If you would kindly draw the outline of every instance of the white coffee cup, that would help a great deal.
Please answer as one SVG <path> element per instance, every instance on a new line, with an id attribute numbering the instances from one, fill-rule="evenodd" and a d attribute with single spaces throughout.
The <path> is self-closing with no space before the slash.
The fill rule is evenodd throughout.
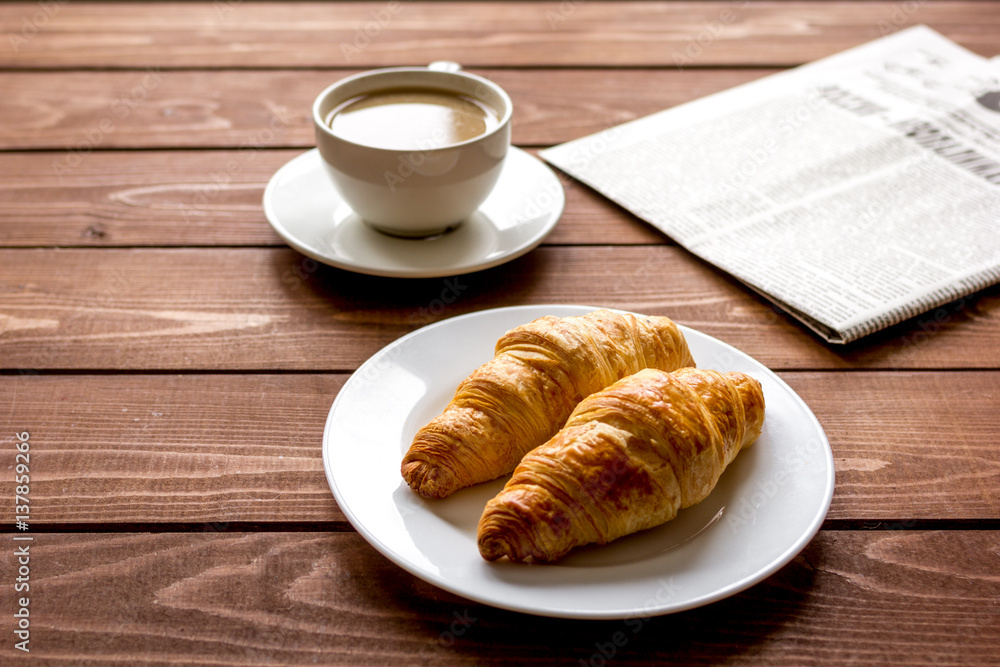
<path id="1" fill-rule="evenodd" d="M 504 90 L 487 79 L 465 72 L 455 63 L 441 62 L 425 67 L 403 67 L 368 71 L 342 79 L 321 92 L 312 106 L 317 145 L 327 171 L 339 195 L 363 221 L 378 230 L 398 236 L 420 237 L 438 234 L 458 225 L 472 214 L 487 197 L 498 180 L 510 143 L 511 100 Z M 328 125 L 328 116 L 339 105 L 364 94 L 395 88 L 444 90 L 474 99 L 493 108 L 499 119 L 495 127 L 468 140 L 444 146 L 402 150 L 365 145 L 337 136 Z"/>

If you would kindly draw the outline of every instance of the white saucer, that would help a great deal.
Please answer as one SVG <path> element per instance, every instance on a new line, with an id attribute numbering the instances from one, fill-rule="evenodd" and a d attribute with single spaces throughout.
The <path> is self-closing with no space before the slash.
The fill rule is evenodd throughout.
<path id="1" fill-rule="evenodd" d="M 521 149 L 511 146 L 497 185 L 478 211 L 452 231 L 425 239 L 404 239 L 377 232 L 362 222 L 336 193 L 325 172 L 317 148 L 293 159 L 278 170 L 267 185 L 263 199 L 264 212 L 272 227 L 291 247 L 321 263 L 356 272 L 378 276 L 420 278 L 451 276 L 493 267 L 523 255 L 538 245 L 555 225 L 563 211 L 565 196 L 557 176 L 547 165 Z"/>

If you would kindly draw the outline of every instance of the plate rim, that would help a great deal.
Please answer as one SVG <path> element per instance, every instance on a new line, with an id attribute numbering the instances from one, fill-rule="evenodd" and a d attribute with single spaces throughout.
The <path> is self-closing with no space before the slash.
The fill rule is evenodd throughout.
<path id="1" fill-rule="evenodd" d="M 316 160 L 319 153 L 319 148 L 311 148 L 284 163 L 273 173 L 264 189 L 262 205 L 266 220 L 283 241 L 298 252 L 318 262 L 336 268 L 360 274 L 392 278 L 423 279 L 455 276 L 489 269 L 514 260 L 526 254 L 540 245 L 560 221 L 565 210 L 566 199 L 565 192 L 557 174 L 547 162 L 512 144 L 508 152 L 519 155 L 518 159 L 531 159 L 550 174 L 558 186 L 554 193 L 558 200 L 552 204 L 551 220 L 525 241 L 487 261 L 480 261 L 444 269 L 386 269 L 341 259 L 305 244 L 283 223 L 275 211 L 273 202 L 279 179 L 284 171 L 300 161 Z"/>
<path id="2" fill-rule="evenodd" d="M 343 500 L 331 467 L 330 454 L 330 435 L 337 407 L 352 381 L 368 366 L 379 362 L 381 356 L 414 337 L 445 326 L 453 326 L 458 321 L 508 312 L 528 312 L 552 310 L 573 310 L 575 315 L 603 308 L 617 312 L 643 316 L 637 312 L 613 308 L 572 304 L 531 304 L 483 309 L 450 317 L 424 326 L 401 336 L 374 353 L 345 381 L 330 407 L 323 431 L 322 454 L 325 475 L 339 508 L 357 532 L 374 548 L 394 564 L 418 578 L 465 599 L 500 609 L 542 617 L 584 620 L 619 620 L 672 614 L 700 607 L 724 599 L 748 589 L 780 570 L 808 545 L 820 530 L 830 508 L 835 487 L 835 470 L 832 449 L 824 429 L 807 403 L 780 377 L 756 359 L 725 342 L 684 325 L 677 325 L 685 336 L 693 334 L 700 336 L 750 359 L 762 367 L 794 399 L 819 435 L 826 471 L 822 496 L 818 509 L 803 532 L 765 566 L 713 591 L 681 602 L 637 609 L 580 610 L 568 607 L 551 606 L 543 608 L 493 598 L 457 584 L 450 579 L 424 570 L 399 555 L 364 523 Z"/>

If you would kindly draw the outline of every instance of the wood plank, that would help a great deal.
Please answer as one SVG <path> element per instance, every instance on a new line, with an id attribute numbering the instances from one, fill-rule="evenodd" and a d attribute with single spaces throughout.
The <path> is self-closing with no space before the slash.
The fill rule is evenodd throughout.
<path id="1" fill-rule="evenodd" d="M 57 173 L 53 164 L 61 158 L 51 153 L 0 153 L 0 196 L 6 204 L 0 212 L 0 244 L 7 247 L 28 246 L 80 246 L 285 245 L 265 219 L 262 206 L 263 189 L 276 170 L 303 150 L 267 150 L 246 149 L 225 151 L 119 151 L 91 153 L 70 171 Z"/>
<path id="2" fill-rule="evenodd" d="M 317 94 L 328 85 L 358 70 L 245 71 L 236 76 L 230 71 L 142 71 L 0 72 L 0 89 L 6 93 L 0 103 L 0 148 L 54 150 L 47 162 L 54 176 L 71 174 L 92 159 L 94 151 L 118 148 L 218 148 L 313 147 L 315 143 L 310 109 Z M 724 70 L 517 70 L 470 69 L 506 88 L 514 103 L 513 142 L 517 145 L 551 145 L 591 133 L 774 73 L 768 69 Z"/>
<path id="3" fill-rule="evenodd" d="M 0 403 L 10 431 L 31 434 L 31 526 L 78 524 L 117 525 L 202 523 L 208 528 L 252 522 L 344 522 L 324 475 L 321 453 L 325 417 L 347 375 L 29 375 L 6 377 L 0 385 Z M 994 409 L 1000 372 L 786 372 L 781 375 L 812 408 L 829 437 L 835 458 L 837 485 L 828 519 L 835 521 L 886 521 L 912 527 L 916 521 L 1000 519 L 1000 497 L 992 491 L 1000 485 L 1000 414 Z M 0 468 L 12 468 L 15 454 L 11 434 L 0 438 Z"/>
<path id="4" fill-rule="evenodd" d="M 651 314 L 662 314 L 733 345 L 776 370 L 831 368 L 1000 368 L 1000 285 L 847 346 L 828 345 L 734 280 L 675 246 L 629 246 L 621 247 L 543 247 L 500 267 L 453 278 L 402 280 L 364 276 L 320 265 L 289 249 L 0 249 L 0 283 L 3 287 L 0 350 L 2 367 L 15 369 L 352 370 L 386 344 L 423 324 L 486 308 L 530 304 L 561 303 L 616 307 Z"/>
<path id="5" fill-rule="evenodd" d="M 821 532 L 792 563 L 759 584 L 735 596 L 695 610 L 647 619 L 583 622 L 529 616 L 488 607 L 442 591 L 395 566 L 352 533 L 36 535 L 30 547 L 30 648 L 33 659 L 96 665 L 150 662 L 161 664 L 519 664 L 606 664 L 625 665 L 720 663 L 741 665 L 868 664 L 987 664 L 1000 652 L 1000 614 L 996 531 L 892 532 Z M 14 581 L 15 558 L 5 558 L 0 568 L 6 581 Z M 16 610 L 13 586 L 4 586 L 3 608 Z M 9 638 L 0 649 L 4 658 L 22 657 Z M 7 612 L 0 628 L 12 638 L 15 619 Z M 663 590 L 649 593 L 664 595 L 673 579 L 665 572 Z"/>
<path id="6" fill-rule="evenodd" d="M 35 68 L 126 67 L 362 67 L 375 65 L 420 64 L 442 59 L 456 60 L 468 66 L 630 66 L 795 65 L 835 53 L 909 25 L 925 23 L 981 55 L 993 55 L 1000 13 L 994 3 L 928 0 L 911 6 L 883 1 L 853 3 L 807 2 L 488 2 L 354 2 L 337 4 L 221 1 L 212 3 L 3 3 L 0 7 L 0 33 L 11 36 L 0 43 L 0 67 Z"/>
<path id="7" fill-rule="evenodd" d="M 871 373 L 837 372 L 833 373 L 782 373 L 782 377 L 808 403 L 823 426 L 834 452 L 836 476 L 835 496 L 828 518 L 835 520 L 886 520 L 906 523 L 916 518 L 953 519 L 1000 518 L 1000 500 L 995 491 L 1000 485 L 1000 453 L 995 445 L 1000 441 L 1000 412 L 996 411 L 1000 372 L 917 372 Z"/>
<path id="8" fill-rule="evenodd" d="M 55 246 L 66 247 L 258 245 L 286 246 L 266 221 L 261 203 L 266 182 L 286 162 L 304 151 L 246 149 L 221 151 L 111 151 L 91 153 L 71 172 L 55 174 L 52 153 L 0 153 L 0 247 Z M 663 244 L 671 242 L 663 234 L 575 180 L 560 175 L 568 203 L 559 224 L 546 240 L 546 244 Z"/>
<path id="9" fill-rule="evenodd" d="M 203 375 L 17 376 L 4 378 L 0 388 L 0 402 L 7 417 L 8 431 L 30 433 L 31 525 L 68 524 L 204 523 L 209 527 L 236 522 L 345 522 L 325 479 L 321 452 L 323 427 L 330 407 L 346 375 L 249 375 Z M 4 436 L 3 462 L 13 469 L 15 453 L 13 437 Z"/>

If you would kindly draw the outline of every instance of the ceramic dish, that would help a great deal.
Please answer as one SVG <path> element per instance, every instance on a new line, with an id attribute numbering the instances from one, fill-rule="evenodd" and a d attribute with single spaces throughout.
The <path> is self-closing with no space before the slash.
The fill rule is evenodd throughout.
<path id="1" fill-rule="evenodd" d="M 494 343 L 505 331 L 544 315 L 581 315 L 595 308 L 553 305 L 494 309 L 456 317 L 422 328 L 387 346 L 362 365 L 342 387 L 329 413 L 322 445 L 325 470 L 336 501 L 360 534 L 380 552 L 416 576 L 466 598 L 510 610 L 555 617 L 603 619 L 643 617 L 689 609 L 729 596 L 757 583 L 788 563 L 818 531 L 830 505 L 834 484 L 833 457 L 824 431 L 802 399 L 771 371 L 742 352 L 707 335 L 682 327 L 698 367 L 747 372 L 762 383 L 767 411 L 762 436 L 730 465 L 709 497 L 662 526 L 625 537 L 606 545 L 580 548 L 555 564 L 521 564 L 483 561 L 476 546 L 476 526 L 486 502 L 502 488 L 503 479 L 463 490 L 443 500 L 427 500 L 412 492 L 400 477 L 399 464 L 416 431 L 445 408 L 459 382 L 493 355 Z"/>
<path id="2" fill-rule="evenodd" d="M 422 278 L 451 276 L 489 268 L 517 258 L 535 248 L 553 228 L 562 214 L 565 198 L 561 184 L 553 171 L 541 161 L 520 149 L 511 146 L 498 184 L 476 213 L 454 230 L 430 238 L 410 239 L 391 236 L 377 231 L 364 224 L 339 197 L 324 170 L 318 150 L 313 149 L 293 159 L 278 170 L 267 185 L 263 200 L 265 215 L 276 232 L 292 247 L 318 262 L 360 273 L 389 277 Z"/>

